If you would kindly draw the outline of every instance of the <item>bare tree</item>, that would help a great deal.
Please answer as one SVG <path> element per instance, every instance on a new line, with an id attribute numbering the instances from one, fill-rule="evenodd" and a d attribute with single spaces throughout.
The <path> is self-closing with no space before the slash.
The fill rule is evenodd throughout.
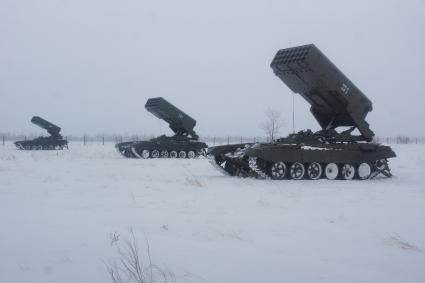
<path id="1" fill-rule="evenodd" d="M 272 141 L 273 141 L 280 130 L 284 125 L 285 123 L 283 119 L 281 117 L 281 113 L 280 111 L 269 108 L 265 110 L 266 120 L 261 123 L 260 123 L 259 127 L 266 133 L 267 138 L 268 138 Z"/>

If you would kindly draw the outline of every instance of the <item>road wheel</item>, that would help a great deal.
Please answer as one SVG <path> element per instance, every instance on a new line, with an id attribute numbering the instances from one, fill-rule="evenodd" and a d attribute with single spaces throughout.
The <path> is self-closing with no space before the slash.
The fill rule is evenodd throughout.
<path id="1" fill-rule="evenodd" d="M 182 158 L 186 158 L 187 155 L 185 151 L 180 151 L 178 155 L 178 157 L 184 159 Z"/>
<path id="2" fill-rule="evenodd" d="M 342 177 L 346 180 L 352 180 L 354 178 L 355 174 L 356 171 L 354 166 L 350 164 L 344 164 L 341 169 L 341 173 Z"/>
<path id="3" fill-rule="evenodd" d="M 326 178 L 330 180 L 334 180 L 338 177 L 339 171 L 338 165 L 334 163 L 328 163 L 325 169 L 325 174 Z"/>
<path id="4" fill-rule="evenodd" d="M 297 180 L 301 180 L 304 176 L 305 172 L 305 168 L 303 164 L 298 162 L 296 162 L 292 164 L 290 168 L 290 175 L 292 179 Z"/>
<path id="5" fill-rule="evenodd" d="M 151 155 L 152 158 L 158 158 L 160 155 L 159 151 L 155 149 L 156 150 L 152 150 Z"/>
<path id="6" fill-rule="evenodd" d="M 150 154 L 149 150 L 143 150 L 141 156 L 141 157 L 145 159 L 149 158 Z"/>
<path id="7" fill-rule="evenodd" d="M 273 163 L 270 168 L 270 172 L 271 178 L 277 180 L 281 180 L 285 178 L 286 177 L 287 169 L 287 168 L 284 162 L 275 162 L 277 163 Z"/>
<path id="8" fill-rule="evenodd" d="M 316 180 L 320 178 L 322 174 L 322 167 L 319 163 L 315 162 L 314 162 L 310 164 L 309 165 L 307 169 L 307 174 L 308 178 L 312 180 Z"/>
<path id="9" fill-rule="evenodd" d="M 196 157 L 196 153 L 193 151 L 188 151 L 187 155 L 188 157 L 188 158 L 192 159 Z"/>
<path id="10" fill-rule="evenodd" d="M 178 155 L 177 151 L 173 151 L 175 150 L 172 151 L 171 150 L 169 154 L 170 158 L 177 158 L 178 156 Z"/>
<path id="11" fill-rule="evenodd" d="M 168 158 L 168 154 L 169 155 L 167 150 L 162 150 L 160 154 L 161 158 Z"/>
<path id="12" fill-rule="evenodd" d="M 368 163 L 361 163 L 358 168 L 358 173 L 359 179 L 364 180 L 368 179 L 370 176 L 372 172 L 372 169 L 370 164 Z"/>

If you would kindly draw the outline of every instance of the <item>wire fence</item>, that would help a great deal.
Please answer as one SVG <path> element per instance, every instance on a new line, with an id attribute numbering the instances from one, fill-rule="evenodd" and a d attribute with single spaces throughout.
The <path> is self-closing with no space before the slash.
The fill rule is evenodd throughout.
<path id="1" fill-rule="evenodd" d="M 100 135 L 83 135 L 79 136 L 75 135 L 64 136 L 63 138 L 70 142 L 79 142 L 84 145 L 93 144 L 97 144 L 114 143 L 134 141 L 148 140 L 155 137 L 154 135 L 141 134 L 123 135 Z M 199 140 L 211 145 L 243 143 L 269 142 L 270 138 L 258 136 L 253 137 L 249 136 L 202 136 Z M 33 134 L 26 135 L 22 134 L 2 134 L 0 133 L 2 145 L 12 142 L 20 140 L 30 140 L 38 137 L 37 135 Z"/>
<path id="2" fill-rule="evenodd" d="M 115 143 L 133 141 L 148 140 L 154 137 L 153 135 L 143 134 L 129 134 L 125 135 L 103 134 L 99 134 L 97 135 L 74 135 L 64 136 L 65 139 L 71 142 L 78 142 L 84 145 L 97 144 L 105 145 L 105 143 Z M 269 137 L 255 136 L 201 136 L 200 140 L 210 145 L 217 145 L 242 143 L 270 142 Z M 379 143 L 390 144 L 425 144 L 425 137 L 416 137 L 401 135 L 393 137 L 375 137 L 374 141 Z M 34 134 L 25 135 L 21 134 L 0 133 L 1 141 L 1 145 L 5 146 L 8 143 L 20 140 L 29 140 L 39 137 Z"/>
<path id="3" fill-rule="evenodd" d="M 425 137 L 419 137 L 401 136 L 397 136 L 395 137 L 375 137 L 374 141 L 379 143 L 394 144 L 425 144 Z"/>

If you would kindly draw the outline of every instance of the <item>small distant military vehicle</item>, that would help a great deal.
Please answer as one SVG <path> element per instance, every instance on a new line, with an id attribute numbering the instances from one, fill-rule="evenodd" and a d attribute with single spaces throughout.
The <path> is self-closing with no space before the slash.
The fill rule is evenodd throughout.
<path id="1" fill-rule="evenodd" d="M 208 155 L 213 165 L 227 174 L 234 176 L 250 176 L 267 179 L 306 179 L 316 180 L 321 178 L 350 180 L 356 178 L 363 180 L 375 177 L 380 174 L 391 178 L 391 174 L 388 164 L 388 159 L 397 156 L 390 147 L 372 142 L 374 134 L 365 119 L 367 115 L 372 109 L 372 102 L 327 58 L 314 44 L 279 50 L 270 65 L 274 72 L 292 91 L 301 95 L 311 106 L 310 110 L 322 129 L 316 132 L 307 130 L 292 134 L 285 138 L 278 139 L 269 143 L 239 144 L 218 146 L 209 148 Z M 338 132 L 341 127 L 345 127 L 342 131 Z M 359 134 L 354 135 L 356 129 Z"/>
<path id="2" fill-rule="evenodd" d="M 199 141 L 199 137 L 194 130 L 197 121 L 161 97 L 147 99 L 145 106 L 146 109 L 158 118 L 163 120 L 168 123 L 170 128 L 175 134 L 171 136 L 162 135 L 158 137 L 145 141 L 122 142 L 115 145 L 118 151 L 124 156 L 128 158 L 194 158 L 201 155 L 205 156 L 207 145 Z"/>
<path id="3" fill-rule="evenodd" d="M 47 137 L 39 137 L 32 140 L 16 141 L 14 143 L 17 148 L 23 150 L 60 150 L 68 148 L 68 143 L 60 134 L 61 128 L 49 122 L 38 116 L 34 116 L 31 120 L 32 123 L 46 130 L 51 135 Z"/>

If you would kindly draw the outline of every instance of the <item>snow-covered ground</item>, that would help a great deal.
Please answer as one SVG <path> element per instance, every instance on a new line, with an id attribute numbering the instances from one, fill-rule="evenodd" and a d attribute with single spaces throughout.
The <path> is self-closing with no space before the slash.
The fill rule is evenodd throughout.
<path id="1" fill-rule="evenodd" d="M 0 147 L 0 282 L 8 283 L 39 282 L 111 282 L 104 263 L 116 255 L 115 244 L 111 244 L 114 233 L 122 242 L 132 228 L 143 254 L 148 240 L 153 262 L 168 269 L 174 273 L 178 282 L 425 282 L 425 146 L 415 145 L 393 146 L 399 157 L 390 161 L 390 165 L 395 176 L 390 179 L 376 179 L 368 181 L 269 181 L 221 176 L 205 159 L 191 160 L 146 160 L 124 159 L 115 152 L 112 144 L 83 146 L 71 143 L 69 152 L 27 152 L 15 150 L 12 146 Z"/>

